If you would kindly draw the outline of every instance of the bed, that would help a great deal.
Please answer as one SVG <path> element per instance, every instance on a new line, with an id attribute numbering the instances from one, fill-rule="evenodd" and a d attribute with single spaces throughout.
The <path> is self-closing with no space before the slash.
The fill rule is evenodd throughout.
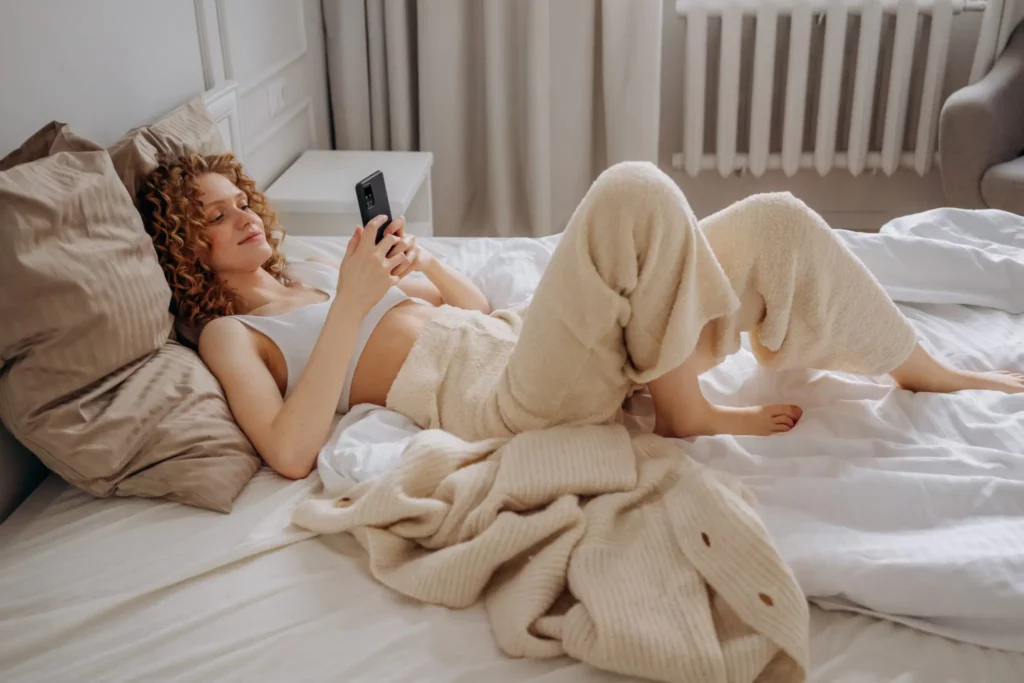
<path id="1" fill-rule="evenodd" d="M 0 526 L 0 681 L 190 680 L 499 681 L 612 681 L 625 679 L 567 659 L 541 661 L 507 658 L 496 649 L 482 606 L 457 612 L 408 600 L 373 581 L 359 545 L 349 536 L 317 536 L 289 522 L 296 504 L 324 489 L 334 494 L 393 465 L 412 430 L 386 411 L 361 409 L 338 421 L 318 460 L 318 472 L 299 482 L 286 481 L 265 468 L 245 487 L 228 516 L 156 498 L 94 498 L 51 473 Z M 719 437 L 679 442 L 689 457 L 739 476 L 755 494 L 766 525 L 806 591 L 813 596 L 810 680 L 822 682 L 1024 681 L 1024 395 L 915 396 L 895 390 L 888 381 L 821 373 L 760 373 L 746 350 L 703 378 L 705 392 L 718 402 L 791 401 L 808 410 L 799 430 L 769 439 Z M 908 315 L 931 350 L 966 368 L 1024 366 L 1024 218 L 1000 212 L 941 210 L 894 221 L 880 235 L 842 234 Z M 433 252 L 474 277 L 496 307 L 526 304 L 558 239 L 426 239 Z M 40 468 L 0 430 L 0 503 L 16 500 L 8 489 L 28 489 Z M 236 93 L 228 86 L 204 97 L 222 138 L 239 150 Z M 283 244 L 289 258 L 342 258 L 345 238 L 290 235 Z M 650 427 L 650 407 L 640 396 L 628 407 L 635 427 Z"/>
<path id="2" fill-rule="evenodd" d="M 0 528 L 0 680 L 9 681 L 187 680 L 518 681 L 576 682 L 626 680 L 568 659 L 537 661 L 506 658 L 495 648 L 482 607 L 458 611 L 414 603 L 373 582 L 358 544 L 348 536 L 316 536 L 289 523 L 294 506 L 323 487 L 319 474 L 291 483 L 263 468 L 242 493 L 229 516 L 164 501 L 92 498 L 50 475 Z M 704 378 L 707 394 L 718 401 L 795 400 L 808 409 L 802 425 L 790 435 L 759 439 L 720 437 L 681 442 L 691 457 L 738 474 L 758 496 L 766 524 L 800 580 L 824 607 L 812 607 L 812 682 L 1023 681 L 1024 647 L 1020 625 L 1024 589 L 1024 396 L 911 396 L 887 382 L 839 375 L 758 372 L 744 351 Z M 1024 365 L 1024 220 L 1008 213 L 941 211 L 895 221 L 881 236 L 843 235 L 901 304 L 929 347 L 965 367 Z M 473 277 L 497 304 L 525 302 L 558 236 L 538 240 L 432 239 L 426 245 Z M 384 467 L 402 434 L 374 438 L 373 411 L 354 424 L 339 423 L 319 459 L 325 485 L 339 489 Z M 284 246 L 290 258 L 340 257 L 345 238 L 290 236 Z M 925 601 L 932 611 L 909 616 L 900 611 Z M 643 404 L 633 407 L 638 424 L 646 418 Z"/>

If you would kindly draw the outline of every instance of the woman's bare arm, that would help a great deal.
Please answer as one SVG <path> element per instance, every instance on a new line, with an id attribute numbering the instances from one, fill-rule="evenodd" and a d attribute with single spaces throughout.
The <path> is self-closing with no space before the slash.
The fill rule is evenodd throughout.
<path id="1" fill-rule="evenodd" d="M 420 269 L 439 292 L 441 298 L 444 303 L 455 307 L 470 310 L 477 310 L 489 314 L 492 310 L 485 296 L 477 286 L 466 276 L 454 268 L 431 256 L 424 258 Z"/>
<path id="2" fill-rule="evenodd" d="M 343 386 L 361 320 L 355 313 L 332 307 L 305 369 L 288 399 L 284 400 L 259 350 L 255 335 L 237 320 L 222 318 L 207 325 L 199 339 L 199 353 L 224 389 L 233 416 L 266 463 L 281 475 L 298 480 L 309 475 L 327 435 Z"/>
<path id="3" fill-rule="evenodd" d="M 213 321 L 204 329 L 199 341 L 200 356 L 222 384 L 234 417 L 268 465 L 284 476 L 295 479 L 307 477 L 314 467 L 317 456 L 325 441 L 340 398 L 363 318 L 398 278 L 392 274 L 405 259 L 404 253 L 387 258 L 388 249 L 398 242 L 398 237 L 388 236 L 377 246 L 372 239 L 361 240 L 364 229 L 359 228 L 339 271 L 338 291 L 305 367 L 288 398 L 284 401 L 253 336 L 240 321 L 224 318 Z M 372 235 L 382 221 L 372 221 L 366 228 Z"/>

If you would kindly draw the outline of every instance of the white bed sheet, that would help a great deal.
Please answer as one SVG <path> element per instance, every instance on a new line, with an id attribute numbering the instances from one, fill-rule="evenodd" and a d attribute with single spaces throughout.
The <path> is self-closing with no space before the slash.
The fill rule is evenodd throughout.
<path id="1" fill-rule="evenodd" d="M 314 537 L 288 524 L 291 508 L 320 486 L 316 474 L 303 482 L 286 482 L 264 469 L 244 491 L 231 515 L 225 516 L 164 502 L 128 499 L 96 500 L 50 477 L 0 529 L 0 681 L 194 680 L 497 681 L 589 682 L 626 680 L 565 659 L 542 662 L 506 659 L 496 649 L 481 608 L 458 612 L 414 603 L 373 582 L 359 547 L 348 537 Z M 930 683 L 934 681 L 1024 681 L 1024 655 L 981 648 L 865 616 L 812 609 L 812 681 Z M 486 286 L 516 298 L 522 282 L 534 276 L 529 254 L 543 261 L 554 240 L 520 242 L 527 255 L 512 259 L 510 268 L 494 268 Z M 496 240 L 433 241 L 434 249 L 465 268 L 497 252 Z M 289 254 L 340 256 L 345 245 L 340 239 L 290 239 Z M 969 310 L 972 319 L 985 325 L 996 322 L 1020 341 L 1024 327 L 1019 320 L 988 311 Z M 963 311 L 940 311 L 933 324 L 958 327 Z M 983 340 L 969 340 L 963 360 L 990 353 Z"/>
<path id="2" fill-rule="evenodd" d="M 497 651 L 482 607 L 456 611 L 414 603 L 377 584 L 369 575 L 362 549 L 348 536 L 311 538 L 287 524 L 291 507 L 319 485 L 314 476 L 303 482 L 286 482 L 264 469 L 243 493 L 230 517 L 169 503 L 130 499 L 96 500 L 51 476 L 0 529 L 0 679 L 7 683 L 126 681 L 345 681 L 349 683 L 458 683 L 539 681 L 545 683 L 593 683 L 629 680 L 565 659 L 537 661 L 509 659 Z M 1024 671 L 1024 656 L 955 642 L 870 617 L 812 610 L 812 682 L 826 683 L 1020 682 Z"/>

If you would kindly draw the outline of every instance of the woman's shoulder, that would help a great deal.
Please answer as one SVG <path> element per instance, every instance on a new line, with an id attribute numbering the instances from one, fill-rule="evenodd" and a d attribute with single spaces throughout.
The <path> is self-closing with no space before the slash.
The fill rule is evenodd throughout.
<path id="1" fill-rule="evenodd" d="M 233 315 L 225 315 L 213 319 L 204 325 L 200 333 L 199 338 L 209 337 L 214 338 L 232 334 L 235 330 L 245 330 L 246 326 Z"/>
<path id="2" fill-rule="evenodd" d="M 250 332 L 250 328 L 232 316 L 223 316 L 212 320 L 205 325 L 199 334 L 198 345 L 198 350 L 202 359 L 209 363 L 211 359 L 216 359 L 227 353 L 244 352 L 245 348 L 258 352 L 257 336 Z"/>

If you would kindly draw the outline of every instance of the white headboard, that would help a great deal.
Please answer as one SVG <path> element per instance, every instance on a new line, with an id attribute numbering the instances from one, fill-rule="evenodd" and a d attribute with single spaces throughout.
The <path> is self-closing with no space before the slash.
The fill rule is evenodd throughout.
<path id="1" fill-rule="evenodd" d="M 241 136 L 237 90 L 237 84 L 232 80 L 204 93 L 203 100 L 217 124 L 222 138 L 238 159 L 244 163 L 244 146 Z"/>

